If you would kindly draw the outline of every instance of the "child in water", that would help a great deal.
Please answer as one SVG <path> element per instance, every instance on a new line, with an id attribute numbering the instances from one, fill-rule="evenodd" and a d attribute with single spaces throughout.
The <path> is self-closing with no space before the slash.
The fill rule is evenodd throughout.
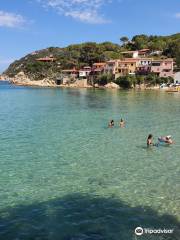
<path id="1" fill-rule="evenodd" d="M 125 121 L 121 118 L 119 125 L 122 129 L 123 128 L 125 127 Z"/>

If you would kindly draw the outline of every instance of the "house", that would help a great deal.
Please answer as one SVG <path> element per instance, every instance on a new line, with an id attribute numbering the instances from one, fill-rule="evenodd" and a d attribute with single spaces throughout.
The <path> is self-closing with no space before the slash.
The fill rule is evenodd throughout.
<path id="1" fill-rule="evenodd" d="M 103 70 L 106 64 L 105 62 L 101 62 L 97 63 L 94 63 L 92 66 L 92 70 L 98 69 Z"/>
<path id="2" fill-rule="evenodd" d="M 138 60 L 138 64 L 136 65 L 138 65 L 136 70 L 136 74 L 142 75 L 146 75 L 151 72 L 151 66 L 153 59 L 154 58 L 139 58 Z"/>
<path id="3" fill-rule="evenodd" d="M 120 53 L 125 57 L 133 57 L 131 58 L 146 57 L 148 54 L 149 56 L 150 50 L 150 49 L 140 49 L 142 50 L 129 51 L 125 51 Z"/>
<path id="4" fill-rule="evenodd" d="M 153 55 L 151 56 L 156 55 L 160 55 L 164 52 L 160 50 L 156 50 L 152 51 L 149 55 Z"/>
<path id="5" fill-rule="evenodd" d="M 45 62 L 55 62 L 57 59 L 53 57 L 51 57 L 45 56 L 47 57 L 37 58 L 36 61 Z"/>
<path id="6" fill-rule="evenodd" d="M 78 75 L 78 70 L 75 69 L 77 68 L 72 68 L 74 69 L 65 69 L 60 72 L 65 76 L 72 77 L 77 77 Z"/>
<path id="7" fill-rule="evenodd" d="M 176 72 L 174 75 L 174 83 L 179 83 L 180 85 L 180 72 Z"/>
<path id="8" fill-rule="evenodd" d="M 123 60 L 118 59 L 116 60 L 112 60 L 107 62 L 105 68 L 105 72 L 113 75 L 115 79 L 116 79 L 121 76 L 125 76 L 129 74 L 130 75 L 134 75 L 136 73 L 136 69 L 138 65 L 138 59 L 132 58 L 126 58 Z"/>
<path id="9" fill-rule="evenodd" d="M 138 54 L 139 54 L 138 50 L 134 51 L 125 51 L 120 53 L 125 57 L 138 58 Z"/>
<path id="10" fill-rule="evenodd" d="M 126 58 L 123 60 L 121 60 L 118 62 L 118 66 L 117 71 L 119 76 L 116 77 L 122 76 L 125 76 L 129 74 L 129 75 L 133 75 L 137 72 L 136 71 L 138 64 L 138 59 L 130 58 Z"/>
<path id="11" fill-rule="evenodd" d="M 105 68 L 106 64 L 105 62 L 101 62 L 99 63 L 94 63 L 92 66 L 91 73 L 90 74 L 93 80 L 94 79 L 96 78 L 103 73 Z"/>
<path id="12" fill-rule="evenodd" d="M 69 82 L 69 80 L 74 80 L 78 77 L 79 71 L 75 68 L 71 69 L 65 69 L 61 71 L 62 77 L 62 84 L 67 84 L 65 83 Z"/>
<path id="13" fill-rule="evenodd" d="M 107 61 L 105 66 L 104 69 L 104 73 L 113 75 L 114 78 L 117 78 L 115 77 L 117 70 L 118 66 L 118 62 L 121 60 L 116 59 L 118 60 L 111 60 Z"/>
<path id="14" fill-rule="evenodd" d="M 173 77 L 173 59 L 169 58 L 169 59 L 153 60 L 151 66 L 151 72 L 156 74 L 157 76 L 162 77 Z"/>
<path id="15" fill-rule="evenodd" d="M 150 49 L 146 48 L 148 49 L 144 49 L 138 50 L 138 55 L 141 57 L 147 57 L 145 56 L 149 55 L 150 51 Z"/>
<path id="16" fill-rule="evenodd" d="M 91 67 L 90 66 L 87 66 L 83 67 L 83 68 L 79 70 L 79 78 L 84 79 L 85 79 L 90 75 L 91 71 Z"/>

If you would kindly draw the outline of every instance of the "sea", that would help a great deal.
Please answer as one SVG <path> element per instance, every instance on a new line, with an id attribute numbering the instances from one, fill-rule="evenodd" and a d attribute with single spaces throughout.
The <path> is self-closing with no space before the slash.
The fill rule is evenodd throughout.
<path id="1" fill-rule="evenodd" d="M 40 88 L 15 86 L 1 80 L 0 85 L 0 240 L 131 240 L 142 239 L 159 240 L 163 239 L 174 240 L 180 239 L 180 98 L 180 93 L 168 93 L 162 90 L 148 90 L 144 91 L 126 90 L 118 90 L 54 88 Z M 169 146 L 162 144 L 147 148 L 146 139 L 149 134 L 153 134 L 153 140 L 155 144 L 160 136 L 172 135 L 175 144 Z M 146 229 L 172 230 L 171 233 L 147 233 Z M 122 117 L 126 122 L 125 128 L 119 128 L 119 122 Z M 116 125 L 112 128 L 108 128 L 108 123 L 112 118 Z M 134 230 L 138 227 L 141 227 L 140 232 Z"/>

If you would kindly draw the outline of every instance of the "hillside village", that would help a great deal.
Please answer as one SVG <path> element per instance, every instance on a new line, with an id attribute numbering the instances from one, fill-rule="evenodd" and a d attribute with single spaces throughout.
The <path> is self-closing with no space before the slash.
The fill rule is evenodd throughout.
<path id="1" fill-rule="evenodd" d="M 122 87 L 134 87 L 143 83 L 149 86 L 154 85 L 180 82 L 179 75 L 180 64 L 179 57 L 179 44 L 180 34 L 175 34 L 175 35 L 164 37 L 138 35 L 129 40 L 125 37 L 121 38 L 122 44 L 120 45 L 109 42 L 100 43 L 100 44 L 90 42 L 81 44 L 73 45 L 63 48 L 52 47 L 37 51 L 31 53 L 21 59 L 14 62 L 9 67 L 4 73 L 14 83 L 23 84 L 26 82 L 43 82 L 49 85 L 62 85 L 95 86 L 102 86 L 107 84 L 113 82 Z"/>
<path id="2" fill-rule="evenodd" d="M 159 77 L 164 78 L 174 78 L 173 68 L 175 63 L 172 58 L 168 58 L 164 59 L 149 57 L 148 56 L 149 49 L 141 49 L 143 50 L 131 51 L 123 52 L 122 55 L 132 55 L 132 57 L 126 57 L 119 59 L 110 60 L 106 62 L 102 62 L 94 63 L 92 67 L 86 66 L 79 70 L 75 68 L 71 69 L 62 70 L 63 75 L 72 78 L 81 78 L 79 79 L 88 78 L 97 78 L 101 75 L 105 73 L 105 74 L 109 74 L 112 76 L 112 80 L 116 80 L 117 78 L 129 75 L 141 75 L 143 76 L 152 73 Z M 46 61 L 46 57 L 45 59 L 41 59 L 41 61 Z"/>

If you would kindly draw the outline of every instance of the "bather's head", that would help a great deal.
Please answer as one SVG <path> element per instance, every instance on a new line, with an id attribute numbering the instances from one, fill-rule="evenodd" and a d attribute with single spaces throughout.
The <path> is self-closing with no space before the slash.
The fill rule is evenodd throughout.
<path id="1" fill-rule="evenodd" d="M 166 137 L 167 140 L 171 139 L 171 135 L 169 135 L 167 136 Z"/>
<path id="2" fill-rule="evenodd" d="M 152 139 L 153 137 L 152 133 L 151 135 L 150 133 L 148 136 L 148 139 Z"/>

